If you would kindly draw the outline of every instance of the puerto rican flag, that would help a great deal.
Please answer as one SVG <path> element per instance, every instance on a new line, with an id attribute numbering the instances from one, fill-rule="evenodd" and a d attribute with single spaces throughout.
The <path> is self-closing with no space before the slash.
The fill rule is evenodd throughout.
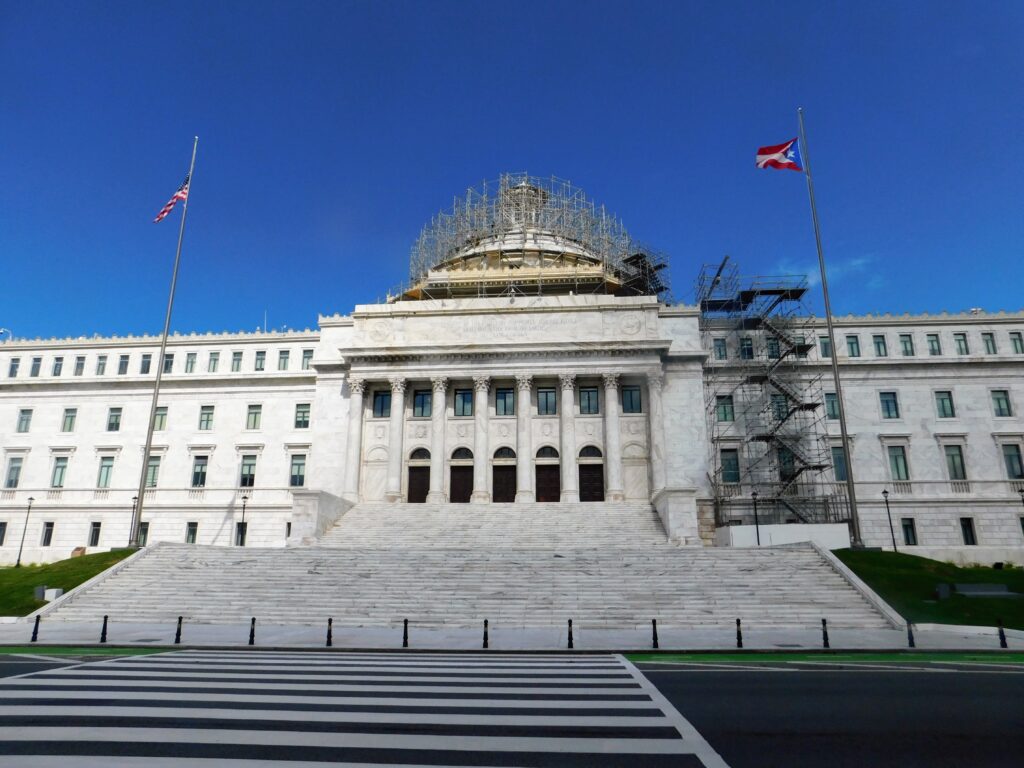
<path id="1" fill-rule="evenodd" d="M 779 145 L 762 147 L 757 150 L 756 161 L 756 166 L 762 169 L 766 168 L 789 169 L 796 171 L 802 171 L 802 163 L 799 152 L 798 139 L 794 139 Z"/>

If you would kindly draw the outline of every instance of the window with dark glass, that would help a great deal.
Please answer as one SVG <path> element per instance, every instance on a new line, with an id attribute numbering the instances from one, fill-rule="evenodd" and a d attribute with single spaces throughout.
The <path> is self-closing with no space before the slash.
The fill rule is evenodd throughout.
<path id="1" fill-rule="evenodd" d="M 8 374 L 8 378 L 14 378 L 17 376 L 20 364 L 20 358 L 14 357 L 10 359 Z"/>
<path id="2" fill-rule="evenodd" d="M 967 334 L 961 332 L 959 333 L 954 333 L 954 339 L 958 355 L 965 355 L 969 354 L 969 348 Z"/>
<path id="3" fill-rule="evenodd" d="M 309 403 L 301 403 L 296 405 L 294 424 L 294 427 L 298 429 L 304 429 L 309 427 L 310 423 L 310 419 L 311 407 Z"/>
<path id="4" fill-rule="evenodd" d="M 992 390 L 991 394 L 994 412 L 995 417 L 1011 417 L 1013 414 L 1008 390 Z"/>
<path id="5" fill-rule="evenodd" d="M 40 543 L 42 547 L 47 547 L 51 546 L 55 526 L 54 522 L 46 521 L 44 524 Z"/>
<path id="6" fill-rule="evenodd" d="M 128 373 L 129 359 L 129 355 L 120 355 L 118 362 L 118 375 L 125 375 Z"/>
<path id="7" fill-rule="evenodd" d="M 1011 332 L 1010 337 L 1014 353 L 1017 354 L 1024 354 L 1024 335 L 1020 332 Z"/>
<path id="8" fill-rule="evenodd" d="M 825 393 L 825 409 L 826 419 L 835 420 L 839 418 L 839 405 L 836 393 L 829 393 Z"/>
<path id="9" fill-rule="evenodd" d="M 914 356 L 915 352 L 913 338 L 912 334 L 899 334 L 901 352 L 902 356 Z"/>
<path id="10" fill-rule="evenodd" d="M 19 411 L 16 430 L 19 433 L 26 433 L 30 431 L 33 409 L 21 409 Z"/>
<path id="11" fill-rule="evenodd" d="M 945 445 L 944 452 L 949 480 L 954 481 L 961 481 L 966 480 L 966 471 L 962 446 L 958 445 Z"/>
<path id="12" fill-rule="evenodd" d="M 23 464 L 23 458 L 17 456 L 9 458 L 4 483 L 4 488 L 9 489 L 14 489 L 18 487 L 20 479 L 20 475 Z"/>
<path id="13" fill-rule="evenodd" d="M 386 418 L 390 416 L 391 406 L 391 392 L 388 390 L 378 390 L 373 392 L 373 417 L 378 418 Z"/>
<path id="14" fill-rule="evenodd" d="M 831 452 L 834 478 L 838 482 L 847 482 L 847 472 L 845 454 L 842 446 L 831 446 Z"/>
<path id="15" fill-rule="evenodd" d="M 941 355 L 941 345 L 939 335 L 934 333 L 927 334 L 927 343 L 929 355 L 934 356 Z"/>
<path id="16" fill-rule="evenodd" d="M 254 486 L 257 455 L 242 455 L 240 474 L 240 487 L 246 488 Z"/>
<path id="17" fill-rule="evenodd" d="M 556 390 L 553 388 L 538 388 L 537 393 L 537 403 L 538 415 L 555 415 L 557 412 L 557 403 Z"/>
<path id="18" fill-rule="evenodd" d="M 977 544 L 973 518 L 967 517 L 961 517 L 960 520 L 961 531 L 964 545 L 973 546 Z"/>
<path id="19" fill-rule="evenodd" d="M 253 404 L 248 406 L 247 414 L 246 427 L 247 430 L 256 430 L 260 429 L 261 425 L 262 406 L 258 404 Z"/>
<path id="20" fill-rule="evenodd" d="M 254 368 L 255 371 L 265 371 L 266 351 L 258 351 L 255 353 Z"/>
<path id="21" fill-rule="evenodd" d="M 740 359 L 747 360 L 753 359 L 753 343 L 751 338 L 742 338 L 740 341 Z"/>
<path id="22" fill-rule="evenodd" d="M 860 348 L 859 337 L 855 335 L 847 335 L 848 357 L 860 357 Z"/>
<path id="23" fill-rule="evenodd" d="M 905 446 L 899 445 L 888 446 L 887 451 L 890 469 L 891 479 L 900 482 L 909 480 L 909 470 Z"/>
<path id="24" fill-rule="evenodd" d="M 284 371 L 288 370 L 289 366 L 290 358 L 290 354 L 289 350 L 279 350 L 278 366 L 278 370 Z"/>
<path id="25" fill-rule="evenodd" d="M 62 456 L 54 457 L 54 462 L 51 480 L 51 488 L 59 489 L 64 487 L 68 465 L 68 457 Z"/>
<path id="26" fill-rule="evenodd" d="M 1016 444 L 1002 444 L 1002 452 L 1008 480 L 1024 480 L 1024 463 L 1022 463 L 1022 454 L 1020 445 Z"/>
<path id="27" fill-rule="evenodd" d="M 32 359 L 30 371 L 30 377 L 38 377 L 40 373 L 42 357 L 33 357 Z"/>
<path id="28" fill-rule="evenodd" d="M 154 431 L 162 431 L 166 429 L 167 422 L 168 406 L 159 406 L 154 413 Z"/>
<path id="29" fill-rule="evenodd" d="M 52 375 L 56 377 L 60 376 L 62 374 L 63 364 L 63 357 L 57 355 L 54 359 L 52 367 Z"/>
<path id="30" fill-rule="evenodd" d="M 982 339 L 986 354 L 997 354 L 997 348 L 994 333 L 988 332 L 982 334 Z"/>
<path id="31" fill-rule="evenodd" d="M 715 338 L 713 341 L 714 353 L 715 359 L 722 360 L 727 359 L 727 343 L 725 338 Z"/>
<path id="32" fill-rule="evenodd" d="M 74 375 L 77 376 L 82 376 L 84 373 L 86 356 L 77 356 L 75 360 Z"/>
<path id="33" fill-rule="evenodd" d="M 301 366 L 302 370 L 307 370 L 311 368 L 311 364 L 314 350 L 312 349 L 304 349 L 302 352 Z"/>
<path id="34" fill-rule="evenodd" d="M 290 475 L 290 487 L 300 487 L 304 486 L 305 477 L 306 457 L 304 454 L 293 454 L 291 458 Z"/>
<path id="35" fill-rule="evenodd" d="M 935 398 L 938 418 L 955 418 L 955 412 L 952 391 L 935 391 Z"/>
<path id="36" fill-rule="evenodd" d="M 0 521 L 0 546 L 3 546 L 6 538 L 7 526 L 7 521 Z"/>
<path id="37" fill-rule="evenodd" d="M 888 352 L 886 338 L 884 335 L 874 335 L 873 338 L 874 352 L 877 357 L 888 357 Z"/>
<path id="38" fill-rule="evenodd" d="M 809 345 L 807 343 L 805 335 L 799 335 L 796 337 L 797 357 L 801 359 L 807 358 Z"/>
<path id="39" fill-rule="evenodd" d="M 112 471 L 114 463 L 114 456 L 105 456 L 100 458 L 100 462 L 97 480 L 97 489 L 106 489 L 110 487 L 112 476 Z"/>
<path id="40" fill-rule="evenodd" d="M 595 387 L 579 387 L 580 409 L 580 414 L 585 415 L 593 415 L 599 413 L 599 400 L 598 389 Z"/>
<path id="41" fill-rule="evenodd" d="M 192 472 L 191 487 L 196 488 L 204 488 L 206 484 L 208 465 L 209 460 L 207 456 L 194 456 Z"/>
<path id="42" fill-rule="evenodd" d="M 186 354 L 185 373 L 194 373 L 196 364 L 197 354 L 193 352 Z"/>
<path id="43" fill-rule="evenodd" d="M 187 522 L 186 527 L 185 543 L 191 544 L 195 544 L 197 539 L 198 523 L 197 521 L 190 521 L 192 522 Z"/>
<path id="44" fill-rule="evenodd" d="M 93 521 L 90 525 L 90 530 L 88 542 L 88 547 L 95 547 L 99 546 L 101 527 L 101 522 Z"/>
<path id="45" fill-rule="evenodd" d="M 473 416 L 473 399 L 474 395 L 473 390 L 465 389 L 456 389 L 454 392 L 454 416 L 459 417 L 468 417 Z"/>
<path id="46" fill-rule="evenodd" d="M 622 412 L 628 414 L 634 414 L 641 413 L 641 392 L 639 386 L 628 385 L 620 387 L 622 403 Z"/>
<path id="47" fill-rule="evenodd" d="M 789 408 L 788 401 L 785 395 L 778 393 L 772 393 L 771 398 L 771 405 L 773 416 L 778 421 L 784 420 L 789 415 Z"/>
<path id="48" fill-rule="evenodd" d="M 105 371 L 107 359 L 107 355 L 99 355 L 97 358 L 95 373 L 98 377 L 99 376 L 105 375 Z"/>
<path id="49" fill-rule="evenodd" d="M 908 546 L 916 546 L 918 542 L 916 532 L 915 521 L 911 518 L 902 518 L 901 525 L 903 534 L 904 544 Z"/>
<path id="50" fill-rule="evenodd" d="M 887 419 L 897 419 L 900 415 L 898 403 L 897 393 L 893 392 L 880 392 L 880 401 L 882 414 L 882 418 Z"/>
<path id="51" fill-rule="evenodd" d="M 243 353 L 240 351 L 232 352 L 231 369 L 232 372 L 239 372 L 241 369 Z"/>
<path id="52" fill-rule="evenodd" d="M 720 452 L 721 475 L 723 483 L 735 484 L 740 482 L 739 453 L 737 449 L 722 449 Z"/>
<path id="53" fill-rule="evenodd" d="M 774 337 L 769 337 L 766 342 L 767 357 L 770 359 L 779 359 L 781 356 L 781 347 L 779 339 Z"/>
<path id="54" fill-rule="evenodd" d="M 156 487 L 158 483 L 159 470 L 161 462 L 161 458 L 158 456 L 151 456 L 147 464 L 145 483 L 146 487 L 151 488 Z"/>
<path id="55" fill-rule="evenodd" d="M 140 546 L 145 546 L 148 542 L 149 521 L 143 521 L 139 523 L 139 542 Z"/>
<path id="56" fill-rule="evenodd" d="M 218 369 L 219 363 L 219 352 L 210 352 L 208 359 L 208 366 L 207 370 L 211 373 L 216 373 Z"/>
<path id="57" fill-rule="evenodd" d="M 65 408 L 64 410 L 61 431 L 64 432 L 74 432 L 77 414 L 77 408 Z"/>
<path id="58" fill-rule="evenodd" d="M 107 431 L 112 432 L 116 432 L 120 430 L 122 410 L 120 407 L 112 407 L 108 410 Z"/>
<path id="59" fill-rule="evenodd" d="M 430 417 L 432 412 L 432 390 L 415 390 L 413 393 L 413 417 Z"/>
<path id="60" fill-rule="evenodd" d="M 140 365 L 140 374 L 147 374 L 151 371 L 151 366 L 152 354 L 143 354 L 141 358 Z"/>
<path id="61" fill-rule="evenodd" d="M 201 431 L 207 431 L 212 430 L 215 408 L 213 405 L 205 405 L 200 407 L 200 411 L 198 429 Z"/>
<path id="62" fill-rule="evenodd" d="M 165 353 L 163 360 L 163 370 L 162 368 L 164 374 L 169 374 L 173 372 L 174 354 L 172 353 Z"/>
<path id="63" fill-rule="evenodd" d="M 515 415 L 515 391 L 510 388 L 498 388 L 496 391 L 496 416 L 511 416 Z"/>
<path id="64" fill-rule="evenodd" d="M 730 395 L 718 395 L 716 398 L 716 420 L 719 422 L 730 422 L 734 421 L 734 410 L 733 397 Z"/>
<path id="65" fill-rule="evenodd" d="M 822 358 L 832 358 L 832 353 L 831 344 L 828 336 L 819 336 L 819 353 Z"/>

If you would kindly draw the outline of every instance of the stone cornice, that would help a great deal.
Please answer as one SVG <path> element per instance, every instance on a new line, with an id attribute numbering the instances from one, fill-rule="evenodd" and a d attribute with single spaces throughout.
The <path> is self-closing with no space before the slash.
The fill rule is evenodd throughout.
<path id="1" fill-rule="evenodd" d="M 17 338 L 0 341 L 0 352 L 21 352 L 34 349 L 45 350 L 65 349 L 79 351 L 151 347 L 158 352 L 161 339 L 160 335 L 137 335 L 115 336 L 106 337 L 95 336 L 91 337 L 41 338 L 27 339 Z M 261 344 L 303 342 L 314 346 L 319 340 L 320 332 L 306 329 L 301 331 L 238 332 L 171 334 L 168 339 L 168 349 L 176 352 L 191 347 L 231 344 Z"/>

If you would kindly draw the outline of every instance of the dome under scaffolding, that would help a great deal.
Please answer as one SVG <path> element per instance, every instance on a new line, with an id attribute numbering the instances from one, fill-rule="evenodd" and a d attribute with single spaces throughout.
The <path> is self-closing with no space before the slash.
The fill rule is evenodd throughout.
<path id="1" fill-rule="evenodd" d="M 553 295 L 574 292 L 625 295 L 655 295 L 667 302 L 669 293 L 666 258 L 632 240 L 619 219 L 598 206 L 570 182 L 554 177 L 544 179 L 514 172 L 469 189 L 463 199 L 456 199 L 449 212 L 441 212 L 425 226 L 411 250 L 409 285 L 390 301 L 473 296 Z"/>

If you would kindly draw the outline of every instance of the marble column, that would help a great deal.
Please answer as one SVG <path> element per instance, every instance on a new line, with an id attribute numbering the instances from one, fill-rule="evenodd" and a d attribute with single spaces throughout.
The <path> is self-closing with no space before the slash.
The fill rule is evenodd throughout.
<path id="1" fill-rule="evenodd" d="M 471 503 L 486 503 L 490 501 L 490 495 L 487 489 L 487 472 L 489 464 L 489 441 L 488 437 L 489 419 L 488 397 L 490 384 L 490 378 L 486 376 L 475 376 L 474 381 L 474 419 L 475 423 L 473 489 L 471 496 Z"/>
<path id="2" fill-rule="evenodd" d="M 604 390 L 604 405 L 605 421 L 604 426 L 605 462 L 605 501 L 621 502 L 625 500 L 621 450 L 621 435 L 619 421 L 619 376 L 615 374 L 603 374 Z"/>
<path id="3" fill-rule="evenodd" d="M 344 480 L 344 495 L 347 500 L 357 503 L 359 499 L 359 480 L 362 461 L 361 448 L 363 421 L 363 397 L 365 386 L 365 379 L 350 377 L 348 381 L 349 391 L 349 415 L 346 462 Z"/>
<path id="4" fill-rule="evenodd" d="M 428 503 L 443 503 L 448 500 L 444 492 L 445 445 L 446 429 L 446 398 L 447 378 L 435 376 L 432 380 L 431 425 L 431 458 L 429 484 L 429 491 L 427 497 Z"/>
<path id="5" fill-rule="evenodd" d="M 385 495 L 385 499 L 390 502 L 400 502 L 402 498 L 401 488 L 403 459 L 403 445 L 405 412 L 404 408 L 406 383 L 404 379 L 397 377 L 390 379 L 391 391 L 391 401 L 389 427 L 388 464 Z"/>
<path id="6" fill-rule="evenodd" d="M 532 471 L 531 410 L 532 376 L 527 374 L 516 375 L 517 394 L 515 403 L 517 418 L 517 441 L 516 445 L 517 465 L 517 489 L 515 499 L 516 503 L 529 503 L 535 500 Z"/>
<path id="7" fill-rule="evenodd" d="M 647 376 L 649 429 L 650 433 L 650 446 L 649 450 L 652 478 L 652 495 L 665 488 L 667 483 L 666 472 L 666 453 L 664 423 L 664 416 L 662 398 L 663 377 L 660 373 Z"/>
<path id="8" fill-rule="evenodd" d="M 563 374 L 559 376 L 561 395 L 559 412 L 560 416 L 560 441 L 561 490 L 560 501 L 565 502 L 579 502 L 575 428 L 575 374 Z"/>

